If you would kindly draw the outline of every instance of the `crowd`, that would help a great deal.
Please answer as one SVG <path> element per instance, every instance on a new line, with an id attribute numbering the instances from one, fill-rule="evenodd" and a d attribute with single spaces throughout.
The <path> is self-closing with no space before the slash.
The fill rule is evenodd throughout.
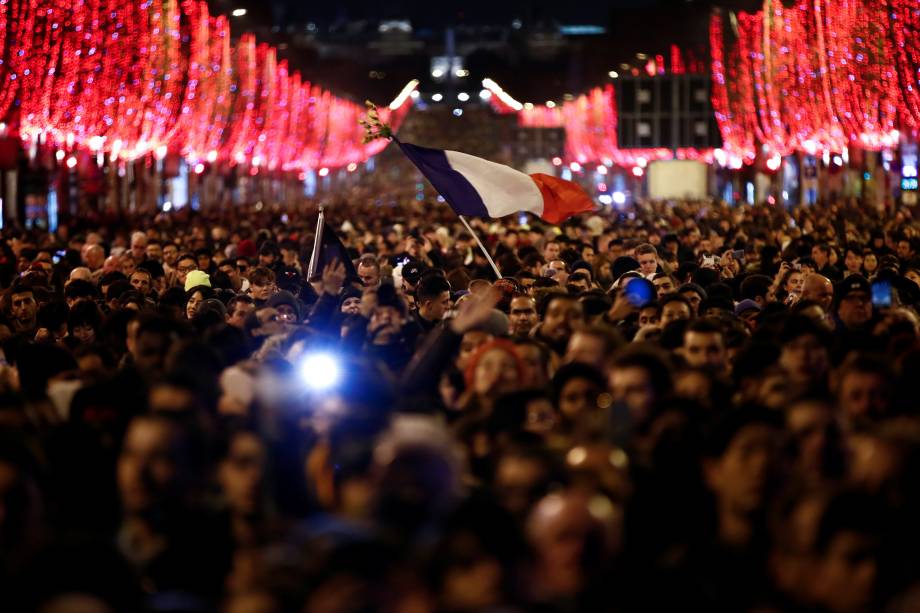
<path id="1" fill-rule="evenodd" d="M 308 273 L 316 214 L 260 204 L 206 214 L 185 209 L 151 218 L 73 220 L 52 234 L 5 228 L 0 245 L 0 610 L 44 613 L 166 611 L 286 612 L 565 611 L 902 612 L 920 609 L 920 407 L 916 398 L 920 372 L 920 246 L 911 211 L 869 211 L 847 201 L 796 209 L 703 202 L 645 202 L 623 212 L 606 208 L 554 227 L 515 217 L 474 222 L 502 274 L 501 280 L 447 206 L 378 176 L 329 199 L 325 223 L 339 235 L 351 259 L 324 261 L 312 279 Z"/>

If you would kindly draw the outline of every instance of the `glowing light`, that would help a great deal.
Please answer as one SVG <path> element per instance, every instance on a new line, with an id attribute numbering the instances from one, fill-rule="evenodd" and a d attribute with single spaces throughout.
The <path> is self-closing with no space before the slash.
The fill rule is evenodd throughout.
<path id="1" fill-rule="evenodd" d="M 774 155 L 766 160 L 766 165 L 769 170 L 774 171 L 778 170 L 782 162 L 782 158 L 778 155 Z"/>
<path id="2" fill-rule="evenodd" d="M 443 97 L 444 96 L 440 93 L 436 93 L 432 95 L 432 99 L 434 102 L 438 102 L 442 101 Z"/>
<path id="3" fill-rule="evenodd" d="M 66 166 L 70 169 L 72 169 L 76 167 L 78 162 L 76 157 L 72 156 L 66 159 Z"/>
<path id="4" fill-rule="evenodd" d="M 636 160 L 636 164 L 641 168 L 645 168 L 648 164 L 648 160 L 644 157 L 638 157 Z"/>
<path id="5" fill-rule="evenodd" d="M 619 77 L 619 73 L 614 70 L 612 70 L 608 72 L 608 77 L 612 79 L 616 79 Z"/>
<path id="6" fill-rule="evenodd" d="M 598 174 L 605 175 L 609 172 L 608 171 L 607 167 L 603 165 L 599 165 L 598 167 L 597 165 L 596 171 Z"/>
<path id="7" fill-rule="evenodd" d="M 642 177 L 644 174 L 644 169 L 639 166 L 634 166 L 632 170 L 632 174 L 636 177 Z"/>
<path id="8" fill-rule="evenodd" d="M 439 69 L 436 69 L 431 72 L 431 76 L 436 79 L 440 78 L 444 76 L 444 71 L 443 71 Z"/>
<path id="9" fill-rule="evenodd" d="M 194 173 L 198 175 L 202 174 L 205 170 L 205 166 L 204 164 L 199 162 L 194 167 Z"/>
<path id="10" fill-rule="evenodd" d="M 547 101 L 545 105 L 547 108 L 552 109 L 556 107 L 556 103 L 554 101 L 550 100 L 551 101 Z"/>
<path id="11" fill-rule="evenodd" d="M 388 108 L 392 111 L 400 108 L 404 104 L 408 97 L 412 96 L 414 98 L 418 96 L 417 89 L 419 82 L 416 78 L 407 83 L 394 100 L 390 103 Z"/>
<path id="12" fill-rule="evenodd" d="M 305 384 L 314 391 L 324 391 L 332 389 L 340 383 L 342 376 L 342 371 L 339 362 L 333 355 L 325 353 L 318 353 L 309 355 L 303 359 L 300 369 L 300 374 Z"/>
<path id="13" fill-rule="evenodd" d="M 454 108 L 456 109 L 453 109 L 452 113 L 455 117 L 459 117 L 463 115 L 463 110 L 459 108 Z"/>
<path id="14" fill-rule="evenodd" d="M 482 89 L 479 94 L 480 99 L 484 101 L 488 101 L 492 96 L 492 92 L 487 89 Z"/>
<path id="15" fill-rule="evenodd" d="M 231 14 L 234 17 L 242 17 L 246 15 L 247 13 L 247 9 L 243 8 L 237 8 L 239 9 L 234 9 Z"/>
<path id="16" fill-rule="evenodd" d="M 610 205 L 614 202 L 613 198 L 608 194 L 603 194 L 598 197 L 598 200 L 601 204 L 609 206 Z"/>
<path id="17" fill-rule="evenodd" d="M 615 204 L 619 205 L 623 205 L 626 201 L 626 194 L 620 191 L 615 191 L 612 195 L 612 199 Z"/>
<path id="18" fill-rule="evenodd" d="M 563 162 L 561 158 L 559 157 L 553 157 L 552 160 L 552 164 L 555 166 L 561 166 Z"/>
<path id="19" fill-rule="evenodd" d="M 218 153 L 216 150 L 212 150 L 207 153 L 206 160 L 210 163 L 215 163 L 218 158 Z"/>
<path id="20" fill-rule="evenodd" d="M 464 102 L 468 101 L 470 97 L 468 93 L 464 92 L 460 92 L 457 97 L 459 101 Z"/>
<path id="21" fill-rule="evenodd" d="M 66 152 L 63 150 L 57 150 L 55 153 L 55 157 L 58 162 L 63 161 L 66 156 Z"/>
<path id="22" fill-rule="evenodd" d="M 168 150 L 166 145 L 159 145 L 155 150 L 155 154 L 156 158 L 161 160 L 165 158 L 167 154 Z"/>
<path id="23" fill-rule="evenodd" d="M 349 172 L 353 172 L 357 169 L 358 165 L 356 163 L 352 162 L 347 165 L 347 171 Z"/>
<path id="24" fill-rule="evenodd" d="M 496 82 L 489 78 L 487 78 L 482 81 L 482 86 L 493 94 L 498 104 L 506 108 L 515 111 L 523 110 L 524 106 L 504 91 Z"/>
<path id="25" fill-rule="evenodd" d="M 329 168 L 324 167 L 320 169 L 319 168 L 318 175 L 321 177 L 326 177 L 329 173 Z"/>
<path id="26" fill-rule="evenodd" d="M 570 170 L 573 172 L 580 172 L 582 167 L 580 163 L 576 162 L 571 162 L 569 165 Z"/>

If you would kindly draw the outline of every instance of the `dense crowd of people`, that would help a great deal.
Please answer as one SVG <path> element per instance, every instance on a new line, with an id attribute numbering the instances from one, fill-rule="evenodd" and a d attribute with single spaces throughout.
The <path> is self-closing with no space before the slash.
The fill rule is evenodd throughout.
<path id="1" fill-rule="evenodd" d="M 380 173 L 327 199 L 326 222 L 349 252 L 308 274 L 317 213 L 258 204 L 219 212 L 175 211 L 152 218 L 74 220 L 51 233 L 5 228 L 0 245 L 0 358 L 0 609 L 11 611 L 421 612 L 426 611 L 913 611 L 920 608 L 920 412 L 916 393 L 920 372 L 920 246 L 911 210 L 878 212 L 845 201 L 795 209 L 705 202 L 645 202 L 623 211 L 607 208 L 554 227 L 518 217 L 473 222 L 502 275 L 500 279 L 447 206 L 393 185 Z"/>

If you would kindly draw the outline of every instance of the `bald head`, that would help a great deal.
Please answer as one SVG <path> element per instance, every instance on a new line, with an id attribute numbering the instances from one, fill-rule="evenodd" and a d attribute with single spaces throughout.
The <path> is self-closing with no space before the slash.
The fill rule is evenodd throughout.
<path id="1" fill-rule="evenodd" d="M 69 276 L 69 281 L 80 280 L 91 281 L 92 277 L 91 270 L 87 267 L 81 267 L 73 268 Z"/>
<path id="2" fill-rule="evenodd" d="M 96 270 L 102 267 L 105 259 L 105 251 L 99 244 L 89 244 L 84 247 L 83 259 L 86 266 L 91 270 Z"/>
<path id="3" fill-rule="evenodd" d="M 802 294 L 802 298 L 806 300 L 811 300 L 819 303 L 826 312 L 830 312 L 833 301 L 834 290 L 832 282 L 825 276 L 815 273 L 811 273 L 806 276 L 803 286 Z"/>

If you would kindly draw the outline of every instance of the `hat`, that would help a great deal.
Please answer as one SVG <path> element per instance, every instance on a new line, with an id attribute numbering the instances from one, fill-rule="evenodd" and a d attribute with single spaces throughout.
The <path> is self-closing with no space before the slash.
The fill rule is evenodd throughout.
<path id="1" fill-rule="evenodd" d="M 869 281 L 860 275 L 851 275 L 842 281 L 838 282 L 834 289 L 834 299 L 837 304 L 844 299 L 856 293 L 861 293 L 867 295 L 871 295 L 871 287 Z"/>
<path id="2" fill-rule="evenodd" d="M 403 266 L 401 274 L 403 279 L 407 282 L 413 285 L 417 284 L 427 267 L 422 262 L 416 261 L 410 261 Z"/>
<path id="3" fill-rule="evenodd" d="M 201 286 L 211 287 L 209 275 L 206 272 L 198 270 L 193 270 L 187 274 L 184 289 L 187 293 L 192 287 Z"/>
<path id="4" fill-rule="evenodd" d="M 677 291 L 678 295 L 688 291 L 693 291 L 699 295 L 702 301 L 708 298 L 708 294 L 706 290 L 699 285 L 695 283 L 687 283 L 680 286 Z"/>
<path id="5" fill-rule="evenodd" d="M 762 311 L 762 306 L 755 301 L 751 299 L 745 299 L 740 302 L 735 306 L 734 313 L 737 316 L 739 316 L 746 312 L 751 311 L 749 310 Z"/>
<path id="6" fill-rule="evenodd" d="M 291 292 L 283 290 L 272 295 L 267 301 L 267 305 L 271 307 L 276 307 L 280 305 L 287 305 L 292 307 L 297 315 L 298 322 L 300 318 L 300 306 L 298 301 L 294 295 Z"/>
<path id="7" fill-rule="evenodd" d="M 225 318 L 227 314 L 225 305 L 217 298 L 209 298 L 203 302 L 198 312 L 199 315 L 209 311 L 213 311 L 221 316 L 221 318 Z"/>
<path id="8" fill-rule="evenodd" d="M 243 239 L 237 247 L 237 257 L 244 257 L 249 258 L 255 256 L 257 253 L 256 244 L 250 239 Z"/>

